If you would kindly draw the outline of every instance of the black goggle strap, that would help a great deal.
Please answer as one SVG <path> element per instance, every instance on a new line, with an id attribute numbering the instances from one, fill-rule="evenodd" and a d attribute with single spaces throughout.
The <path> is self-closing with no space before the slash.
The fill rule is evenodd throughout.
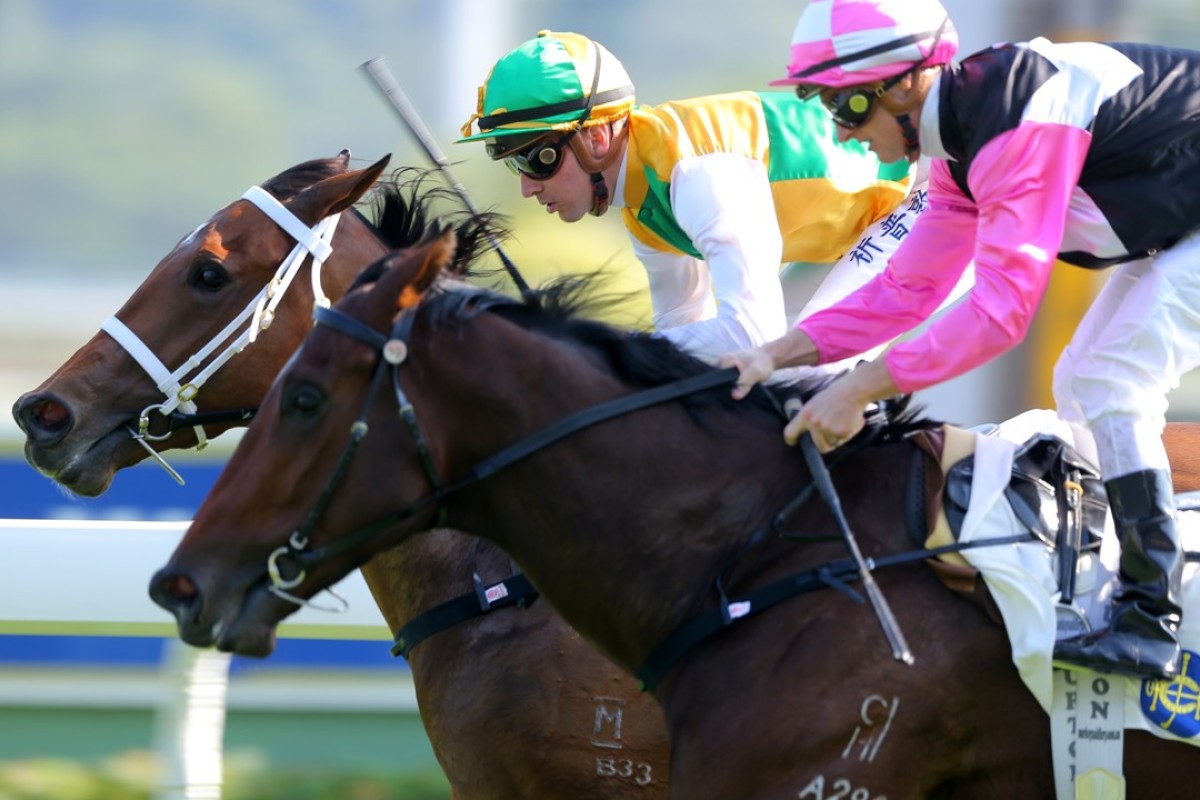
<path id="1" fill-rule="evenodd" d="M 901 128 L 906 147 L 911 151 L 916 150 L 919 146 L 919 133 L 917 129 L 913 124 L 909 114 L 904 114 L 896 118 Z"/>
<path id="2" fill-rule="evenodd" d="M 606 182 L 603 177 L 602 173 L 590 173 L 593 197 L 593 203 L 591 211 L 593 215 L 598 216 L 606 209 L 609 203 L 609 190 Z"/>

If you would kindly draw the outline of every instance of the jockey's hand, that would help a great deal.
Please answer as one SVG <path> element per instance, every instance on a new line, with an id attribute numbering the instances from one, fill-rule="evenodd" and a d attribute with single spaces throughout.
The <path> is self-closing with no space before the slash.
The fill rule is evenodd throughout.
<path id="1" fill-rule="evenodd" d="M 865 423 L 864 413 L 868 403 L 849 396 L 842 385 L 847 382 L 843 379 L 838 379 L 807 401 L 797 414 L 790 419 L 784 430 L 785 442 L 794 446 L 805 431 L 811 432 L 813 440 L 820 452 L 828 453 L 850 440 L 862 429 Z"/>
<path id="2" fill-rule="evenodd" d="M 822 453 L 828 453 L 848 441 L 860 432 L 865 424 L 865 413 L 867 406 L 876 401 L 895 395 L 898 391 L 882 360 L 860 364 L 852 371 L 834 380 L 824 389 L 808 400 L 800 411 L 785 426 L 784 437 L 787 444 L 794 445 L 805 431 L 811 432 L 814 442 Z"/>
<path id="3" fill-rule="evenodd" d="M 774 359 L 761 348 L 757 348 L 726 354 L 720 357 L 717 363 L 719 367 L 736 367 L 739 371 L 739 377 L 732 391 L 732 397 L 739 400 L 745 397 L 755 384 L 765 381 L 775 370 Z"/>

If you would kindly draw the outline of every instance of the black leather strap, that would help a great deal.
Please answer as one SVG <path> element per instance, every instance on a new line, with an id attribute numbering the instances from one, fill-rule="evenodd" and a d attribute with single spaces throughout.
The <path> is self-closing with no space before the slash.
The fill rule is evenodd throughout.
<path id="1" fill-rule="evenodd" d="M 476 591 L 443 603 L 421 614 L 400 628 L 394 637 L 394 644 L 391 650 L 392 656 L 401 656 L 407 659 L 413 647 L 433 635 L 496 609 L 516 604 L 526 607 L 538 597 L 538 592 L 523 574 L 517 574 L 489 587 L 484 587 L 479 583 Z M 496 594 L 502 589 L 504 593 L 494 600 L 489 600 L 487 596 Z"/>

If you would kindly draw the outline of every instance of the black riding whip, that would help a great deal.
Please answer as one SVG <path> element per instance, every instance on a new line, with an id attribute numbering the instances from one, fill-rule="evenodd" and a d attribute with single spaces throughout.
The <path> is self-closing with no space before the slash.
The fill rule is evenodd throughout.
<path id="1" fill-rule="evenodd" d="M 367 74 L 389 102 L 405 126 L 418 141 L 426 153 L 464 204 L 470 214 L 478 218 L 482 216 L 471 200 L 465 188 L 452 173 L 448 159 L 399 85 L 383 57 L 376 57 L 363 63 L 360 68 Z M 498 237 L 489 229 L 488 234 L 490 243 L 523 297 L 528 297 L 531 293 L 530 288 L 514 264 L 503 251 Z"/>
<path id="2" fill-rule="evenodd" d="M 811 432 L 807 431 L 800 436 L 799 445 L 818 492 L 829 507 L 857 569 L 861 582 L 890 647 L 895 659 L 909 665 L 914 664 L 914 658 L 890 606 L 878 586 L 849 526 L 827 467 L 812 437 Z M 796 401 L 789 401 L 785 406 L 785 412 L 789 419 L 800 411 L 800 404 Z"/>
<path id="3" fill-rule="evenodd" d="M 837 494 L 834 488 L 827 468 L 809 432 L 804 432 L 799 444 L 814 480 L 814 484 L 833 514 L 851 556 L 857 567 L 860 579 L 891 649 L 895 659 L 909 665 L 914 664 L 914 658 L 890 607 L 874 579 L 869 566 L 863 557 L 846 519 Z"/>

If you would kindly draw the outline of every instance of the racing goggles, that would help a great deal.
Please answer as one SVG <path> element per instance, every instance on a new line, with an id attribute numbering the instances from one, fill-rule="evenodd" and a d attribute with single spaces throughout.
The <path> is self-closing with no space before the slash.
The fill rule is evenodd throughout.
<path id="1" fill-rule="evenodd" d="M 835 123 L 840 127 L 847 129 L 854 129 L 864 124 L 870 117 L 877 101 L 906 75 L 908 71 L 873 86 L 869 85 L 851 87 L 833 90 L 825 87 L 810 85 L 797 85 L 796 94 L 802 101 L 819 94 L 822 103 Z"/>
<path id="2" fill-rule="evenodd" d="M 520 144 L 514 148 L 499 141 L 491 142 L 486 145 L 487 154 L 494 160 L 502 160 L 514 174 L 524 175 L 535 180 L 547 180 L 556 174 L 562 163 L 562 150 L 570 137 L 555 133 L 540 137 L 530 142 Z"/>

